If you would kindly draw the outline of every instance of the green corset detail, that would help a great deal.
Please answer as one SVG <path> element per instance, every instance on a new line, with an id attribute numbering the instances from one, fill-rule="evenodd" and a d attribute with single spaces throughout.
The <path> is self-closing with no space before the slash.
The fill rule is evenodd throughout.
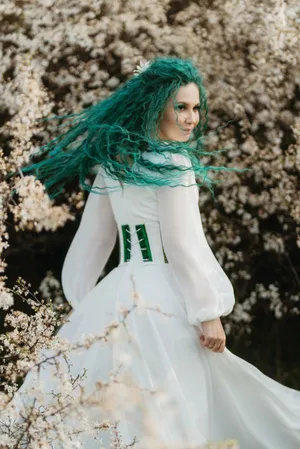
<path id="1" fill-rule="evenodd" d="M 135 226 L 140 246 L 144 262 L 145 261 L 153 261 L 152 255 L 149 243 L 149 241 L 145 225 L 141 224 L 142 225 L 137 225 Z"/>
<path id="2" fill-rule="evenodd" d="M 124 246 L 124 262 L 127 262 L 129 259 L 130 261 L 131 253 L 131 236 L 130 229 L 129 225 L 122 225 L 123 244 Z"/>
<path id="3" fill-rule="evenodd" d="M 144 262 L 153 261 L 153 258 L 149 242 L 149 240 L 145 224 L 135 225 L 136 235 L 137 233 L 138 242 L 133 245 L 139 244 Z M 121 226 L 122 232 L 123 242 L 123 246 L 124 262 L 128 262 L 131 257 L 131 248 L 132 246 L 130 226 L 127 224 Z M 165 264 L 169 262 L 166 256 L 163 247 L 163 252 Z"/>

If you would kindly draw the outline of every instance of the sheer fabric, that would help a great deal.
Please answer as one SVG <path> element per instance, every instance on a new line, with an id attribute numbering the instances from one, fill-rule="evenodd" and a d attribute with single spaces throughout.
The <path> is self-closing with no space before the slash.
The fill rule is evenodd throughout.
<path id="1" fill-rule="evenodd" d="M 197 186 L 192 184 L 196 181 L 193 172 L 187 171 L 182 178 L 183 186 L 173 187 L 162 187 L 157 190 L 158 212 L 164 248 L 170 264 L 177 280 L 186 304 L 187 313 L 190 324 L 198 326 L 201 322 L 210 320 L 227 315 L 232 311 L 235 300 L 232 284 L 216 259 L 206 239 L 203 229 L 198 204 L 199 196 Z M 174 163 L 187 166 L 191 165 L 188 159 L 183 156 L 171 154 Z"/>
<path id="2" fill-rule="evenodd" d="M 67 299 L 71 304 L 73 308 L 77 307 L 80 302 L 93 288 L 102 272 L 115 244 L 117 235 L 117 226 L 108 195 L 89 193 L 79 227 L 72 241 L 64 262 L 62 272 L 62 284 L 65 295 Z M 103 188 L 105 187 L 102 168 L 100 168 L 93 183 L 93 187 L 97 186 Z"/>

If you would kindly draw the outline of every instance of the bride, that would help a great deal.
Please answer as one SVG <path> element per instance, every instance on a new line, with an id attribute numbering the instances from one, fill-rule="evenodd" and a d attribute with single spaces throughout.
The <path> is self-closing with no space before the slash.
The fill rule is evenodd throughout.
<path id="1" fill-rule="evenodd" d="M 119 355 L 125 351 L 131 357 L 130 374 L 142 388 L 155 388 L 166 392 L 172 406 L 168 408 L 155 396 L 146 400 L 145 407 L 165 446 L 170 447 L 179 439 L 188 447 L 192 444 L 200 446 L 211 440 L 237 439 L 241 449 L 300 449 L 300 393 L 284 386 L 267 377 L 253 366 L 230 352 L 226 347 L 226 339 L 221 319 L 233 310 L 235 299 L 231 283 L 211 251 L 204 234 L 198 205 L 199 187 L 205 185 L 213 192 L 213 180 L 209 178 L 209 171 L 221 168 L 202 165 L 204 134 L 207 128 L 207 102 L 201 76 L 191 61 L 174 58 L 158 58 L 138 69 L 138 73 L 107 99 L 74 116 L 71 129 L 42 148 L 42 152 L 51 154 L 49 158 L 25 168 L 24 172 L 34 172 L 54 198 L 68 181 L 78 176 L 82 186 L 90 192 L 79 227 L 66 256 L 62 273 L 63 290 L 73 309 L 68 321 L 57 334 L 75 342 L 81 334 L 96 333 L 102 330 L 112 318 L 116 318 L 120 306 L 130 307 L 132 300 L 132 278 L 145 305 L 151 309 L 158 306 L 166 315 L 147 310 L 144 314 L 131 314 L 128 320 L 128 329 L 135 339 L 135 346 L 125 340 L 114 342 L 108 351 L 98 347 L 72 359 L 72 371 L 75 376 L 84 366 L 87 370 L 87 384 L 91 385 L 109 373 L 115 366 Z M 143 431 L 140 426 L 139 409 L 124 415 L 122 431 L 128 444 L 136 436 L 141 440 Z M 118 237 L 120 242 L 119 264 L 102 281 L 97 282 Z M 83 449 L 99 448 L 91 437 L 83 441 Z M 97 171 L 92 188 L 84 181 L 92 169 Z M 50 377 L 46 369 L 42 374 L 45 384 Z"/>

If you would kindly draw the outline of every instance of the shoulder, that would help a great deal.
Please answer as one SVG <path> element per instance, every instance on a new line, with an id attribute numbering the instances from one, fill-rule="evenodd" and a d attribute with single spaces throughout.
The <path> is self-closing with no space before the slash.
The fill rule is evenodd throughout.
<path id="1" fill-rule="evenodd" d="M 180 186 L 186 186 L 191 185 L 194 174 L 190 158 L 186 155 L 179 153 L 173 153 L 169 151 L 164 151 L 159 153 L 155 152 L 147 152 L 143 153 L 142 157 L 154 164 L 154 168 L 151 166 L 151 170 L 144 166 L 142 167 L 142 171 L 157 179 L 161 179 L 163 180 L 160 186 L 167 186 L 171 187 Z M 157 169 L 155 169 L 155 165 L 157 165 Z M 154 176 L 153 173 L 153 168 L 154 170 Z"/>
<path id="2" fill-rule="evenodd" d="M 178 167 L 182 166 L 188 168 L 192 166 L 190 158 L 186 155 L 184 155 L 180 153 L 172 153 L 172 152 L 165 150 L 167 151 L 159 152 L 161 153 L 150 151 L 143 152 L 142 157 L 142 158 L 150 161 L 155 164 L 164 165 L 173 165 Z"/>

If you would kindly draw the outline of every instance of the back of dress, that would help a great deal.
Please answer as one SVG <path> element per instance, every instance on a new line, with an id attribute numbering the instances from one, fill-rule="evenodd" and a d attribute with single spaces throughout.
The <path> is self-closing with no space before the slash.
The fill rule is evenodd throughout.
<path id="1" fill-rule="evenodd" d="M 178 292 L 184 299 L 188 321 L 193 325 L 199 325 L 203 321 L 226 315 L 231 312 L 234 304 L 234 295 L 231 283 L 214 256 L 208 244 L 203 231 L 198 205 L 198 189 L 195 183 L 195 176 L 191 169 L 182 173 L 181 185 L 174 187 L 165 186 L 159 187 L 142 187 L 127 185 L 106 195 L 89 194 L 80 225 L 65 260 L 62 275 L 63 288 L 69 302 L 75 306 L 94 288 L 119 235 L 120 254 L 118 270 L 127 265 L 134 272 L 148 266 L 153 276 L 153 269 L 166 271 L 173 276 L 174 282 L 178 287 Z M 92 187 L 119 187 L 118 181 L 112 179 L 100 168 Z M 190 160 L 182 155 L 170 155 L 173 164 L 191 166 Z"/>
<path id="2" fill-rule="evenodd" d="M 121 190 L 112 191 L 120 186 L 119 182 L 114 180 L 103 172 L 104 182 L 111 192 L 109 196 L 111 206 L 117 227 L 120 245 L 119 266 L 130 261 L 138 263 L 147 262 L 164 262 L 166 259 L 163 249 L 161 237 L 159 221 L 157 196 L 154 188 L 144 186 L 140 187 L 132 185 L 123 185 Z"/>
<path id="3" fill-rule="evenodd" d="M 122 190 L 120 190 L 120 183 L 110 177 L 101 169 L 100 169 L 103 176 L 105 185 L 109 187 L 111 192 L 114 187 L 119 189 L 109 194 L 115 220 L 119 226 L 125 223 L 133 224 L 137 224 L 141 222 L 158 222 L 157 200 L 156 196 L 155 189 L 147 186 L 139 187 L 132 185 L 133 186 L 124 184 Z"/>

